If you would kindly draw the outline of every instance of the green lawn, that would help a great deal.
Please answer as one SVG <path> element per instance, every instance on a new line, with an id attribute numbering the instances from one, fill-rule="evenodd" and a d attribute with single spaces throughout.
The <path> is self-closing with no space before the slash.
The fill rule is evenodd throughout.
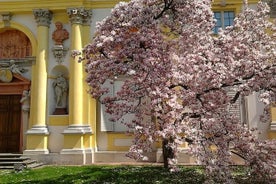
<path id="1" fill-rule="evenodd" d="M 205 178 L 202 168 L 198 167 L 181 167 L 181 172 L 175 173 L 170 173 L 168 172 L 160 166 L 47 166 L 38 169 L 28 170 L 29 169 L 17 173 L 11 170 L 0 170 L 0 183 L 27 184 L 31 183 L 40 184 L 154 184 L 175 184 L 179 183 L 186 184 L 201 184 L 204 182 Z M 236 168 L 235 171 L 235 180 L 241 184 L 258 184 L 263 182 L 258 182 L 251 179 L 245 174 L 244 169 Z"/>

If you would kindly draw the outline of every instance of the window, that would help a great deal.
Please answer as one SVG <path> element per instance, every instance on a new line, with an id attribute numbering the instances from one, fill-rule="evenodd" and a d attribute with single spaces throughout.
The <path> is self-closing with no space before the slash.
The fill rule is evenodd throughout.
<path id="1" fill-rule="evenodd" d="M 100 104 L 100 109 L 101 127 L 101 131 L 105 131 L 122 132 L 127 131 L 128 129 L 124 124 L 120 123 L 120 119 L 118 122 L 114 122 L 109 119 L 112 117 L 109 113 L 106 112 L 106 108 L 104 104 Z M 109 80 L 104 83 L 104 87 L 107 87 L 109 90 L 108 94 L 107 94 L 102 97 L 107 96 L 111 97 L 114 96 L 120 90 L 124 82 L 123 80 L 115 80 L 115 81 L 111 83 Z M 135 115 L 130 113 L 123 116 L 124 120 L 128 121 L 128 122 L 132 120 L 133 119 Z"/>
<path id="2" fill-rule="evenodd" d="M 238 119 L 239 119 L 241 124 L 248 124 L 247 109 L 246 105 L 247 103 L 245 98 L 243 97 L 245 96 L 239 96 L 235 103 L 228 107 L 228 112 L 231 114 L 236 115 Z M 229 99 L 233 99 L 236 94 L 236 90 L 235 87 L 234 87 L 227 89 L 227 95 L 231 98 Z"/>
<path id="3" fill-rule="evenodd" d="M 218 33 L 219 28 L 224 28 L 233 24 L 234 16 L 234 11 L 215 11 L 214 13 L 214 17 L 217 21 L 215 26 L 214 29 L 214 33 Z"/>

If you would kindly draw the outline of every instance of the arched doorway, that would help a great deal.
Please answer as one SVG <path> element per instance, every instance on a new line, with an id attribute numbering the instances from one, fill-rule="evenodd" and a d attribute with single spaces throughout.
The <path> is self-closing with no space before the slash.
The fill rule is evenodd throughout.
<path id="1" fill-rule="evenodd" d="M 22 94 L 24 90 L 30 90 L 30 81 L 22 76 L 20 68 L 22 64 L 24 65 L 26 58 L 30 57 L 32 53 L 31 43 L 28 37 L 22 32 L 18 30 L 9 28 L 0 30 L 0 153 L 18 153 L 22 152 L 23 142 L 23 124 L 22 117 L 23 113 L 21 108 L 21 104 Z"/>

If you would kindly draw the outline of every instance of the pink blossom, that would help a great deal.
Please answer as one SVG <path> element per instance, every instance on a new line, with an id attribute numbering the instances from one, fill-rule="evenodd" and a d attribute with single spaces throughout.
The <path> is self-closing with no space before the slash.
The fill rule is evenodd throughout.
<path id="1" fill-rule="evenodd" d="M 237 97 L 250 94 L 256 92 L 260 92 L 260 100 L 268 104 L 276 99 L 272 94 L 276 91 L 275 38 L 268 34 L 267 29 L 276 30 L 275 25 L 268 20 L 269 7 L 264 3 L 258 3 L 257 10 L 249 9 L 246 5 L 243 11 L 234 19 L 234 25 L 221 30 L 215 37 L 212 32 L 215 22 L 211 8 L 211 0 L 133 0 L 128 3 L 120 3 L 112 10 L 111 15 L 97 25 L 97 31 L 93 41 L 83 49 L 83 59 L 87 61 L 86 68 L 88 74 L 87 81 L 91 87 L 90 92 L 93 97 L 99 99 L 113 116 L 114 120 L 118 120 L 126 114 L 135 113 L 135 119 L 130 122 L 122 122 L 133 128 L 135 138 L 127 156 L 137 159 L 142 159 L 144 153 L 151 150 L 153 142 L 168 140 L 167 146 L 175 156 L 179 145 L 188 140 L 190 147 L 190 153 L 197 157 L 199 163 L 205 165 L 207 174 L 214 180 L 226 183 L 231 183 L 231 173 L 229 167 L 232 163 L 231 154 L 235 154 L 243 158 L 254 174 L 261 177 L 275 178 L 275 164 L 276 156 L 275 141 L 259 141 L 252 132 L 242 125 L 234 114 L 228 113 L 228 109 L 238 99 L 228 96 L 228 88 L 236 88 L 235 93 Z M 124 83 L 120 91 L 113 97 L 108 96 L 108 89 L 103 86 L 105 82 L 120 76 L 124 76 Z M 169 164 L 176 165 L 176 158 L 169 158 Z M 145 123 L 145 117 L 155 117 Z M 147 103 L 142 102 L 146 97 Z M 173 165 L 171 170 L 176 170 Z"/>

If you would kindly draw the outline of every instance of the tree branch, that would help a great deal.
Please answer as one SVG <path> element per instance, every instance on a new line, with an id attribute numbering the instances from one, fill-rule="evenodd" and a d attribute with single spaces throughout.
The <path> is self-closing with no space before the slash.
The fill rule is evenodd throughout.
<path id="1" fill-rule="evenodd" d="M 247 159 L 242 155 L 236 152 L 231 150 L 230 152 L 236 155 L 245 160 Z"/>
<path id="2" fill-rule="evenodd" d="M 176 87 L 181 87 L 186 90 L 190 89 L 188 87 L 188 86 L 180 84 L 176 84 L 178 85 L 172 85 L 167 88 L 172 89 Z"/>
<path id="3" fill-rule="evenodd" d="M 173 0 L 164 0 L 165 5 L 164 6 L 163 10 L 156 16 L 155 15 L 154 19 L 158 19 L 163 16 L 164 12 L 170 9 L 172 9 L 171 4 L 172 6 Z"/>
<path id="4" fill-rule="evenodd" d="M 236 102 L 240 95 L 240 92 L 238 91 L 233 98 L 233 99 L 230 100 L 230 103 L 234 104 Z"/>
<path id="5" fill-rule="evenodd" d="M 110 59 L 109 58 L 106 53 L 105 53 L 103 48 L 102 47 L 99 51 L 106 59 Z"/>

